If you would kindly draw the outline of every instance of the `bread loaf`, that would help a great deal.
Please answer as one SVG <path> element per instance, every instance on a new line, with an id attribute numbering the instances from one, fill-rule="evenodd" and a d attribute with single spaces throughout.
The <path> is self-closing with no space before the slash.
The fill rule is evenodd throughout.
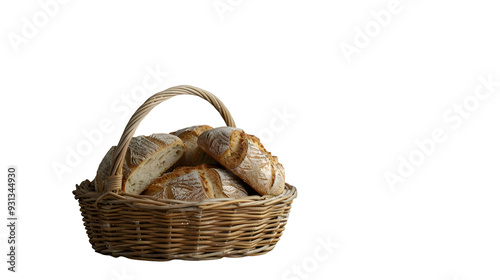
<path id="1" fill-rule="evenodd" d="M 207 125 L 201 125 L 197 126 L 193 126 L 178 130 L 174 132 L 170 133 L 179 137 L 183 142 L 185 146 L 185 151 L 180 160 L 174 165 L 172 169 L 182 166 L 197 166 L 203 164 L 213 165 L 217 165 L 217 162 L 207 154 L 200 148 L 198 146 L 197 142 L 199 135 L 203 132 L 213 128 Z"/>
<path id="2" fill-rule="evenodd" d="M 185 166 L 176 168 L 175 170 L 160 177 L 155 180 L 148 186 L 143 194 L 148 195 L 152 195 L 159 198 L 168 199 L 173 199 L 187 201 L 199 201 L 207 198 L 224 197 L 223 191 L 221 186 L 218 187 L 209 183 L 204 175 L 206 165 L 193 167 Z"/>
<path id="3" fill-rule="evenodd" d="M 145 190 L 142 194 L 164 199 L 173 199 L 187 201 L 198 201 L 209 198 L 228 198 L 226 197 L 240 198 L 248 195 L 243 182 L 231 173 L 221 168 L 213 167 L 204 164 L 196 167 L 178 167 L 173 171 L 162 176 L 153 181 Z"/>
<path id="4" fill-rule="evenodd" d="M 181 139 L 174 135 L 166 134 L 153 134 L 149 136 L 142 136 L 132 137 L 124 159 L 122 173 L 123 177 L 122 182 L 122 191 L 133 194 L 140 194 L 150 183 L 164 172 L 180 159 L 184 151 L 184 145 Z M 102 192 L 106 190 L 107 179 L 110 174 L 114 151 L 116 147 L 112 147 L 103 159 L 98 169 L 96 177 L 96 190 Z"/>
<path id="5" fill-rule="evenodd" d="M 198 137 L 198 144 L 204 151 L 229 170 L 235 174 L 260 194 L 263 195 L 278 195 L 283 192 L 285 185 L 285 174 L 283 166 L 279 163 L 277 157 L 273 156 L 267 152 L 257 137 L 245 133 L 241 129 L 230 127 L 220 127 L 205 131 Z"/>
<path id="6" fill-rule="evenodd" d="M 248 194 L 245 188 L 245 183 L 239 178 L 231 172 L 221 168 L 211 168 L 206 172 L 208 172 L 208 176 L 213 184 L 221 185 L 224 193 L 226 197 L 231 198 L 241 198 L 249 195 Z"/>
<path id="7" fill-rule="evenodd" d="M 116 146 L 112 146 L 108 151 L 102 160 L 98 168 L 96 176 L 94 180 L 95 184 L 95 190 L 98 192 L 104 192 L 105 190 L 105 181 L 110 174 L 111 170 L 114 153 Z"/>

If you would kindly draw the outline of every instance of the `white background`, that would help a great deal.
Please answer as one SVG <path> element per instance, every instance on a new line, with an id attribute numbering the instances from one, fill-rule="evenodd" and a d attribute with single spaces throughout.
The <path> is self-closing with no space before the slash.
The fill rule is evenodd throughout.
<path id="1" fill-rule="evenodd" d="M 439 280 L 500 279 L 499 171 L 500 165 L 500 87 L 496 84 L 489 93 L 480 82 L 482 78 L 500 82 L 499 5 L 494 1 L 265 1 L 69 1 L 46 7 L 47 0 L 33 1 L 3 1 L 0 5 L 0 77 L 2 137 L 0 167 L 4 169 L 0 216 L 6 217 L 6 171 L 8 164 L 18 165 L 19 273 L 9 273 L 5 261 L 0 267 L 2 279 L 33 279 L 37 276 L 78 279 L 148 279 L 159 278 L 194 279 L 416 279 Z M 116 144 L 129 116 L 150 95 L 180 83 L 194 85 L 215 93 L 227 105 L 240 128 L 263 138 L 266 148 L 279 157 L 286 169 L 287 181 L 299 188 L 284 235 L 274 250 L 262 256 L 199 262 L 144 262 L 95 254 L 87 239 L 77 202 L 71 193 L 77 183 L 94 177 L 99 162 L 109 147 Z M 194 124 L 225 125 L 214 109 L 200 98 L 183 96 L 172 99 L 157 107 L 143 122 L 136 134 L 168 132 Z M 415 143 L 432 137 L 434 130 L 441 131 L 441 143 L 427 144 L 428 156 Z M 0 259 L 7 259 L 6 226 L 0 226 Z M 152 70 L 162 72 L 141 95 L 141 86 Z M 404 180 L 391 187 L 384 176 L 390 172 Z M 85 133 L 101 133 L 89 147 Z M 102 121 L 112 124 L 109 130 L 97 132 Z M 341 49 L 349 44 L 357 52 L 347 55 Z M 401 167 L 413 154 L 416 165 Z M 465 101 L 467 106 L 461 118 L 457 110 Z M 85 153 L 76 160 L 73 154 L 78 147 Z M 55 166 L 66 166 L 62 174 L 55 171 Z M 328 251 L 320 244 L 330 241 Z M 482 100 L 473 95 L 477 88 Z"/>

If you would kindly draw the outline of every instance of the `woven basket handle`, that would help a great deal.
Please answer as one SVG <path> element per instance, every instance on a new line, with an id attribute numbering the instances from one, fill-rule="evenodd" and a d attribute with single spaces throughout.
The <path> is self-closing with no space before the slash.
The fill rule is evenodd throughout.
<path id="1" fill-rule="evenodd" d="M 145 101 L 132 116 L 126 126 L 118 144 L 115 150 L 111 172 L 106 185 L 106 191 L 116 191 L 121 190 L 122 182 L 122 168 L 127 149 L 134 134 L 140 123 L 151 110 L 159 104 L 169 99 L 174 96 L 181 95 L 194 95 L 206 100 L 213 105 L 223 118 L 227 126 L 235 127 L 234 121 L 230 113 L 223 103 L 214 95 L 207 91 L 191 86 L 184 85 L 182 86 L 175 86 L 155 94 Z"/>

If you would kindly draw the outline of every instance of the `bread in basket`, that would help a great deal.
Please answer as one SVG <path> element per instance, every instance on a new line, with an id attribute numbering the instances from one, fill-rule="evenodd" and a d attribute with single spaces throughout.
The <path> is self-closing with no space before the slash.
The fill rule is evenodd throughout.
<path id="1" fill-rule="evenodd" d="M 123 167 L 129 145 L 139 124 L 154 107 L 176 95 L 193 95 L 204 99 L 214 106 L 229 128 L 221 130 L 234 131 L 235 123 L 229 111 L 219 99 L 207 91 L 191 86 L 176 86 L 153 95 L 140 106 L 128 122 L 118 144 L 111 153 L 108 170 L 93 181 L 85 180 L 73 191 L 76 200 L 78 200 L 85 228 L 93 249 L 99 253 L 116 257 L 122 256 L 133 259 L 163 261 L 175 259 L 192 260 L 203 260 L 227 257 L 239 257 L 263 254 L 273 250 L 284 231 L 288 218 L 292 202 L 297 196 L 296 188 L 286 183 L 278 196 L 273 188 L 273 182 L 281 179 L 279 171 L 273 171 L 276 177 L 271 183 L 269 193 L 257 190 L 261 195 L 256 194 L 247 196 L 213 198 L 196 201 L 185 201 L 158 196 L 135 194 L 123 190 L 123 175 L 130 176 Z M 216 159 L 219 155 L 207 149 L 207 153 Z M 249 174 L 248 181 L 253 181 L 258 174 Z M 178 145 L 176 141 L 165 141 L 166 145 Z M 101 184 L 97 183 L 101 189 L 96 188 L 96 181 L 106 182 Z M 249 143 L 256 143 L 251 139 Z"/>

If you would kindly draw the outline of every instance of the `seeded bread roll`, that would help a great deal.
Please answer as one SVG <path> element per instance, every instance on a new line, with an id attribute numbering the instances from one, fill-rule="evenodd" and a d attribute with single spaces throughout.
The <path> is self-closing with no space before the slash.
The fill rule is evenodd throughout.
<path id="1" fill-rule="evenodd" d="M 257 137 L 245 133 L 241 129 L 230 127 L 220 127 L 203 132 L 198 139 L 198 145 L 208 154 L 222 165 L 235 174 L 260 194 L 263 195 L 279 195 L 284 191 L 285 183 L 285 174 L 283 166 L 279 163 L 277 157 L 273 156 L 267 152 Z"/>
<path id="2" fill-rule="evenodd" d="M 212 129 L 212 127 L 205 125 L 201 125 L 197 126 L 193 126 L 178 130 L 174 132 L 170 133 L 179 137 L 183 142 L 185 146 L 185 151 L 181 158 L 171 169 L 182 166 L 197 166 L 203 164 L 213 165 L 217 165 L 217 162 L 203 151 L 202 149 L 198 147 L 197 141 L 200 134 L 207 130 Z"/>
<path id="3" fill-rule="evenodd" d="M 196 167 L 178 167 L 173 171 L 162 176 L 153 181 L 145 190 L 142 194 L 164 199 L 173 199 L 187 201 L 198 201 L 209 198 L 225 198 L 229 197 L 240 198 L 248 195 L 245 189 L 243 182 L 233 174 L 221 168 L 213 167 L 204 164 Z"/>
<path id="4" fill-rule="evenodd" d="M 149 136 L 142 136 L 132 137 L 124 159 L 122 172 L 123 176 L 122 187 L 122 191 L 133 194 L 140 194 L 150 183 L 164 172 L 180 159 L 184 151 L 184 145 L 181 139 L 174 135 L 166 134 L 153 134 Z M 104 157 L 98 169 L 96 177 L 96 191 L 101 192 L 106 190 L 107 179 L 110 174 L 115 147 L 114 145 Z"/>

